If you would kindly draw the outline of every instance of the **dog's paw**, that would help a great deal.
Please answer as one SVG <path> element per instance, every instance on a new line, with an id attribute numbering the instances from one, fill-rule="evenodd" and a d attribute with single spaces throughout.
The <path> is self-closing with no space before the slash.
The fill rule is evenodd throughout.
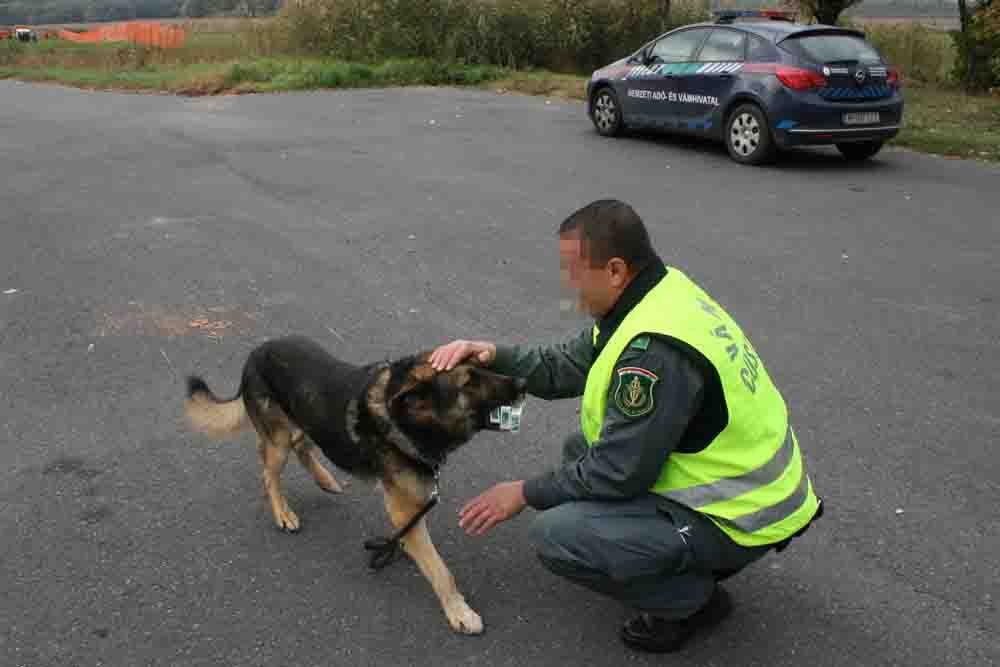
<path id="1" fill-rule="evenodd" d="M 481 617 L 474 611 L 462 600 L 458 600 L 450 605 L 445 611 L 452 629 L 463 634 L 477 635 L 482 633 L 484 627 Z"/>
<path id="2" fill-rule="evenodd" d="M 278 528 L 286 532 L 295 533 L 300 530 L 300 521 L 297 515 L 287 506 L 275 515 L 275 521 Z"/>

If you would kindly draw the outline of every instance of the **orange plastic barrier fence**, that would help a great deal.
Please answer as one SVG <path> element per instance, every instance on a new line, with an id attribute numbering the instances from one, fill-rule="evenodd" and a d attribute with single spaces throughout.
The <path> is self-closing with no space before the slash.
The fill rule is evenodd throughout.
<path id="1" fill-rule="evenodd" d="M 175 26 L 169 26 L 154 22 L 129 22 L 112 24 L 84 32 L 74 32 L 66 30 L 58 30 L 58 36 L 68 41 L 79 42 L 126 41 L 164 48 L 177 48 L 184 44 L 186 33 L 183 28 Z"/>

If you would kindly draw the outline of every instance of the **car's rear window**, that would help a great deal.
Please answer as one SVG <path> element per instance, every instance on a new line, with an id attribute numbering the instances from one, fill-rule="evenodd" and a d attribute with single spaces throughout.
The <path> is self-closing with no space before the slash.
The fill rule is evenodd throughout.
<path id="1" fill-rule="evenodd" d="M 854 36 L 839 34 L 815 34 L 798 37 L 793 36 L 780 42 L 781 48 L 803 58 L 815 63 L 827 63 L 845 61 L 870 62 L 881 62 L 880 54 L 868 43 L 863 39 Z"/>

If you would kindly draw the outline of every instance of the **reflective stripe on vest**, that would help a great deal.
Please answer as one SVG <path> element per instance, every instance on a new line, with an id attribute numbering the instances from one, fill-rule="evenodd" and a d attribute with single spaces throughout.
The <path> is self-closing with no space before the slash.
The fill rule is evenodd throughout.
<path id="1" fill-rule="evenodd" d="M 819 506 L 802 461 L 796 437 L 788 422 L 785 402 L 771 381 L 758 356 L 738 325 L 716 302 L 680 271 L 670 267 L 666 276 L 630 311 L 600 352 L 589 372 L 580 413 L 581 427 L 589 447 L 599 441 L 605 415 L 608 393 L 618 358 L 636 335 L 660 333 L 698 350 L 719 375 L 728 421 L 721 432 L 698 453 L 672 452 L 650 491 L 675 500 L 708 516 L 737 543 L 750 546 L 780 542 L 807 524 Z"/>
<path id="2" fill-rule="evenodd" d="M 802 474 L 800 482 L 793 493 L 778 503 L 748 514 L 742 515 L 733 519 L 721 520 L 747 533 L 752 533 L 763 529 L 782 520 L 786 517 L 791 515 L 806 501 L 811 488 L 811 484 L 808 475 Z"/>
<path id="3" fill-rule="evenodd" d="M 791 461 L 794 453 L 794 448 L 790 428 L 782 446 L 769 461 L 760 467 L 736 477 L 722 478 L 713 482 L 669 491 L 669 496 L 679 502 L 692 507 L 705 506 L 729 500 L 748 493 L 756 488 L 770 484 L 777 480 L 786 469 Z"/>

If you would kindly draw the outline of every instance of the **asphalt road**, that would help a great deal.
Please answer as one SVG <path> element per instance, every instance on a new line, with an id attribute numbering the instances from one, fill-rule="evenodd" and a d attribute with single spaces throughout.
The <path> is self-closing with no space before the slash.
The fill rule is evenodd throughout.
<path id="1" fill-rule="evenodd" d="M 0 665 L 42 667 L 109 665 L 622 665 L 987 665 L 1000 663 L 1000 521 L 998 283 L 1000 169 L 888 149 L 869 165 L 847 166 L 833 150 L 802 153 L 768 169 L 738 167 L 715 145 L 653 137 L 606 140 L 595 134 L 578 103 L 474 91 L 416 89 L 205 98 L 113 94 L 0 81 L 0 325 L 4 442 L 0 450 Z M 268 337 L 294 332 L 316 337 L 337 354 L 359 362 L 401 355 L 463 336 L 542 343 L 573 335 L 589 322 L 560 312 L 555 227 L 571 210 L 604 195 L 628 200 L 643 215 L 664 258 L 700 280 L 742 323 L 787 398 L 810 472 L 830 511 L 806 536 L 727 583 L 738 606 L 730 620 L 667 659 L 631 653 L 616 638 L 625 608 L 549 575 L 534 558 L 528 536 L 532 509 L 478 540 L 457 528 L 457 508 L 493 483 L 532 475 L 555 461 L 562 438 L 574 427 L 576 401 L 528 401 L 520 435 L 485 433 L 453 457 L 443 479 L 443 501 L 430 517 L 431 534 L 487 630 L 479 638 L 452 634 L 426 582 L 410 561 L 370 573 L 361 541 L 388 531 L 379 493 L 355 480 L 344 497 L 325 496 L 294 461 L 285 471 L 286 488 L 304 529 L 292 537 L 274 529 L 263 496 L 253 438 L 218 444 L 184 431 L 180 416 L 183 374 L 199 371 L 220 394 L 231 394 L 250 347 Z"/>

